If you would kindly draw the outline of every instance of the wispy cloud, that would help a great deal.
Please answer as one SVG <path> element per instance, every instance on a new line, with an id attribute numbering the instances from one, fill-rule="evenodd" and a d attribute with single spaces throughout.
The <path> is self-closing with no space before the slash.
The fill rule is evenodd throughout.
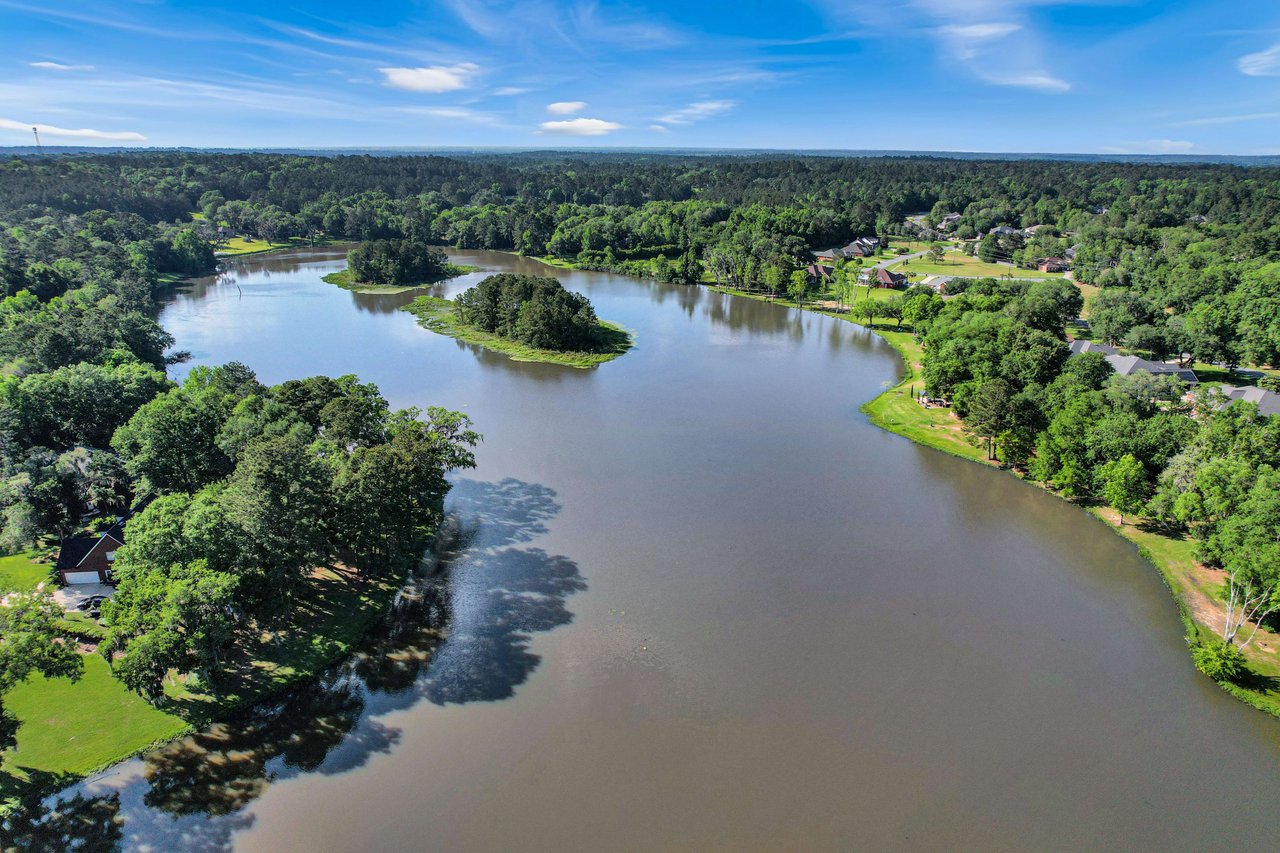
<path id="1" fill-rule="evenodd" d="M 1280 42 L 1269 48 L 1242 56 L 1236 61 L 1236 67 L 1241 73 L 1251 76 L 1280 76 Z"/>
<path id="2" fill-rule="evenodd" d="M 397 108 L 398 112 L 429 117 L 469 122 L 479 124 L 498 124 L 498 116 L 493 113 L 475 110 L 464 107 L 432 107 L 410 106 Z"/>
<path id="3" fill-rule="evenodd" d="M 819 0 L 833 16 L 843 19 L 853 18 L 866 30 L 896 38 L 921 31 L 939 41 L 946 56 L 977 78 L 992 85 L 1028 88 L 1050 93 L 1062 93 L 1070 90 L 1071 84 L 1049 68 L 1049 56 L 1028 12 L 1031 7 L 1106 3 L 1110 0 L 904 0 L 887 4 L 879 0 Z"/>
<path id="4" fill-rule="evenodd" d="M 693 102 L 686 107 L 658 117 L 657 121 L 667 124 L 687 124 L 729 111 L 735 106 L 734 101 L 722 100 Z"/>
<path id="5" fill-rule="evenodd" d="M 1195 147 L 1194 142 L 1183 140 L 1161 139 L 1133 141 L 1110 146 L 1105 146 L 1101 148 L 1102 153 L 1119 154 L 1183 154 L 1192 152 Z"/>
<path id="6" fill-rule="evenodd" d="M 568 101 L 564 102 L 554 102 L 546 105 L 546 111 L 555 115 L 570 115 L 579 112 L 587 106 L 587 103 L 583 101 Z"/>
<path id="7" fill-rule="evenodd" d="M 528 88 L 512 86 L 505 86 L 496 88 L 492 91 L 492 95 L 506 97 L 515 96 L 532 91 Z"/>
<path id="8" fill-rule="evenodd" d="M 659 133 L 666 134 L 670 133 L 670 129 L 664 125 L 658 124 L 652 124 L 648 126 L 648 129 Z"/>
<path id="9" fill-rule="evenodd" d="M 95 66 L 84 64 L 73 65 L 49 61 L 38 61 L 29 63 L 30 67 L 45 70 L 60 72 L 86 72 L 95 70 Z"/>
<path id="10" fill-rule="evenodd" d="M 146 137 L 139 133 L 131 131 L 103 131 L 89 128 L 71 129 L 42 124 L 35 124 L 17 121 L 10 119 L 0 119 L 0 129 L 19 131 L 26 133 L 30 133 L 33 127 L 43 136 L 51 137 L 79 138 L 118 141 L 145 141 Z"/>
<path id="11" fill-rule="evenodd" d="M 577 118 L 568 120 L 546 121 L 541 123 L 539 133 L 575 136 L 603 136 L 621 129 L 622 125 L 617 123 L 595 118 Z"/>
<path id="12" fill-rule="evenodd" d="M 433 66 L 412 68 L 396 67 L 385 67 L 377 69 L 384 75 L 384 84 L 390 87 L 414 92 L 437 93 L 456 91 L 467 87 L 480 68 L 472 63 L 461 63 L 450 66 Z"/>
<path id="13" fill-rule="evenodd" d="M 1170 127 L 1213 126 L 1256 121 L 1276 120 L 1280 118 L 1280 112 L 1259 112 L 1255 113 L 1239 114 L 1234 115 L 1205 117 L 1174 122 L 1169 124 Z"/>

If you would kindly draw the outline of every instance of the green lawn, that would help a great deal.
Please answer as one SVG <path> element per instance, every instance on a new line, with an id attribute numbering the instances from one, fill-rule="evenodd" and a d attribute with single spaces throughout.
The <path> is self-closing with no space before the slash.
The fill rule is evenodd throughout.
<path id="1" fill-rule="evenodd" d="M 622 328 L 604 321 L 597 321 L 597 339 L 604 341 L 601 350 L 591 352 L 570 352 L 536 348 L 457 322 L 453 301 L 429 296 L 421 296 L 401 309 L 416 315 L 421 326 L 432 331 L 505 354 L 514 360 L 550 363 L 577 368 L 590 368 L 612 360 L 627 352 L 634 344 L 634 337 Z"/>
<path id="2" fill-rule="evenodd" d="M 968 277 L 991 277 L 998 278 L 1008 275 L 1018 278 L 1062 278 L 1064 273 L 1043 273 L 1036 270 L 1029 270 L 1001 264 L 986 263 L 975 257 L 952 251 L 945 253 L 942 263 L 934 263 L 925 258 L 917 258 L 903 264 L 891 265 L 894 271 L 902 273 L 913 273 L 921 275 L 931 275 L 935 274 Z"/>
<path id="3" fill-rule="evenodd" d="M 113 677 L 105 661 L 97 655 L 86 655 L 84 676 L 74 683 L 67 679 L 47 679 L 37 674 L 5 695 L 5 706 L 23 722 L 17 734 L 18 747 L 3 752 L 0 777 L 0 799 L 8 799 L 33 783 L 42 786 L 52 779 L 84 775 L 128 756 L 156 742 L 171 739 L 185 730 L 188 724 L 180 717 L 157 709 L 131 691 Z"/>
<path id="4" fill-rule="evenodd" d="M 274 243 L 241 236 L 237 236 L 215 246 L 215 254 L 220 257 L 230 257 L 275 251 L 291 248 L 326 245 L 334 241 L 326 239 L 320 239 L 313 241 L 303 238 L 292 238 L 286 241 Z"/>
<path id="5" fill-rule="evenodd" d="M 386 608 L 401 582 L 396 570 L 367 575 L 327 568 L 315 571 L 288 622 L 272 632 L 246 631 L 237 637 L 229 656 L 229 670 L 218 682 L 216 691 L 191 691 L 186 679 L 175 676 L 164 686 L 168 700 L 159 710 L 123 686 L 112 675 L 105 661 L 97 654 L 85 655 L 85 674 L 78 682 L 34 676 L 5 694 L 5 705 L 20 721 L 17 749 L 0 754 L 0 805 L 14 797 L 47 792 L 85 774 L 124 759 L 156 743 L 171 739 L 189 728 L 203 726 L 235 707 L 268 697 L 311 677 L 350 654 Z M 101 630 L 79 613 L 67 615 L 68 628 L 86 636 Z"/>
<path id="6" fill-rule="evenodd" d="M 36 563 L 32 559 L 37 553 L 31 551 L 0 558 L 0 593 L 7 592 L 34 590 L 39 583 L 50 579 L 52 567 L 49 563 Z"/>

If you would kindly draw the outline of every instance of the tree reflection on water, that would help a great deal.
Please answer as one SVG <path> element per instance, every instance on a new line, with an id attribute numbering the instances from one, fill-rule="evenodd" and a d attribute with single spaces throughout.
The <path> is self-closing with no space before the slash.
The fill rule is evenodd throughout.
<path id="1" fill-rule="evenodd" d="M 140 774 L 101 798 L 79 796 L 59 811 L 46 805 L 27 820 L 32 831 L 43 826 L 41 838 L 78 838 L 98 846 L 57 845 L 50 849 L 87 850 L 114 849 L 120 845 L 169 850 L 231 849 L 231 835 L 254 819 L 242 810 L 275 782 L 305 773 L 339 774 L 361 766 L 374 754 L 390 752 L 402 733 L 375 719 L 388 711 L 407 708 L 424 699 L 436 705 L 509 699 L 541 661 L 530 649 L 533 634 L 569 623 L 573 617 L 565 604 L 568 596 L 587 587 L 574 561 L 528 544 L 548 532 L 547 524 L 561 509 L 551 488 L 507 478 L 497 483 L 458 481 L 449 499 L 450 516 L 430 560 L 409 580 L 386 617 L 351 658 L 322 677 L 283 696 L 147 754 Z"/>

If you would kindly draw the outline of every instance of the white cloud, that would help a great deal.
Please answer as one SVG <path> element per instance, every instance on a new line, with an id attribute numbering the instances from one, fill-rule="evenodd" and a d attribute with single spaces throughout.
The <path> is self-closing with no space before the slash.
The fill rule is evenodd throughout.
<path id="1" fill-rule="evenodd" d="M 29 63 L 30 67 L 60 72 L 85 72 L 95 70 L 95 66 L 86 64 L 76 65 L 66 64 L 49 61 L 38 61 Z"/>
<path id="2" fill-rule="evenodd" d="M 1240 57 L 1236 63 L 1238 70 L 1245 75 L 1254 76 L 1280 76 L 1280 42 L 1267 49 Z"/>
<path id="3" fill-rule="evenodd" d="M 666 134 L 670 132 L 669 128 L 663 125 L 659 124 L 653 124 L 648 126 L 648 129 L 659 133 Z"/>
<path id="4" fill-rule="evenodd" d="M 384 84 L 390 87 L 415 92 L 440 93 L 454 91 L 465 88 L 478 70 L 478 66 L 472 63 L 461 63 L 450 66 L 433 66 L 413 68 L 387 67 L 377 69 L 385 76 Z"/>
<path id="5" fill-rule="evenodd" d="M 1070 90 L 1070 84 L 1047 69 L 1051 57 L 1063 62 L 1070 60 L 1070 54 L 1052 53 L 1045 47 L 1050 40 L 1039 29 L 1030 11 L 1037 7 L 1069 3 L 1085 5 L 1106 4 L 1113 0 L 900 0 L 890 3 L 879 0 L 819 0 L 843 26 L 853 20 L 861 34 L 871 30 L 896 40 L 920 31 L 937 39 L 944 53 L 943 60 L 948 71 L 957 64 L 977 79 L 992 85 L 1031 88 L 1047 93 L 1062 93 Z"/>
<path id="6" fill-rule="evenodd" d="M 580 136 L 601 136 L 621 129 L 622 125 L 617 123 L 594 118 L 575 118 L 577 119 L 541 122 L 540 133 Z"/>
<path id="7" fill-rule="evenodd" d="M 31 124 L 10 119 L 0 119 L 0 129 L 19 131 L 30 134 L 33 125 L 43 137 L 59 137 L 82 138 L 117 141 L 145 141 L 146 137 L 139 133 L 130 131 L 102 131 L 88 128 L 76 129 L 70 129 L 41 124 Z"/>
<path id="8" fill-rule="evenodd" d="M 1134 141 L 1112 146 L 1106 146 L 1101 149 L 1104 153 L 1119 154 L 1183 154 L 1192 152 L 1195 146 L 1192 142 L 1184 140 L 1162 139 Z"/>
<path id="9" fill-rule="evenodd" d="M 656 118 L 657 121 L 669 124 L 686 124 L 723 113 L 733 108 L 735 102 L 724 100 L 694 102 L 686 107 Z"/>
<path id="10" fill-rule="evenodd" d="M 497 88 L 493 90 L 492 94 L 496 96 L 514 96 L 526 93 L 532 90 L 522 87 L 507 86 Z"/>
<path id="11" fill-rule="evenodd" d="M 1069 91 L 1071 87 L 1068 82 L 1048 75 L 1032 73 L 1007 77 L 984 76 L 983 79 L 996 84 L 1036 89 L 1047 92 L 1060 93 Z"/>
<path id="12" fill-rule="evenodd" d="M 1262 112 L 1245 114 L 1222 116 L 1206 117 L 1175 122 L 1170 124 L 1171 127 L 1210 126 L 1230 124 L 1244 122 L 1280 119 L 1280 112 Z"/>
<path id="13" fill-rule="evenodd" d="M 948 25 L 938 28 L 940 33 L 949 37 L 965 39 L 986 40 L 1001 38 L 1012 34 L 1022 29 L 1020 24 L 1008 22 L 995 22 L 961 25 Z"/>
<path id="14" fill-rule="evenodd" d="M 497 116 L 492 113 L 479 111 L 463 107 L 402 107 L 397 110 L 400 112 L 436 118 L 450 119 L 482 124 L 493 124 L 497 122 Z"/>
<path id="15" fill-rule="evenodd" d="M 580 111 L 586 107 L 587 103 L 583 101 L 568 101 L 566 102 L 554 102 L 547 105 L 546 108 L 547 112 L 556 115 L 570 115 Z"/>

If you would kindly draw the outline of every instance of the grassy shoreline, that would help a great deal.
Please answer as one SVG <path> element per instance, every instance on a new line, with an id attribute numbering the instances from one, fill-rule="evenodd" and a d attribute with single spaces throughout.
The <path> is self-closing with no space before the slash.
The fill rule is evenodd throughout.
<path id="1" fill-rule="evenodd" d="M 1194 544 L 1189 537 L 1168 535 L 1154 528 L 1121 522 L 1117 513 L 1108 507 L 1061 499 L 1087 511 L 1100 523 L 1135 546 L 1139 554 L 1156 569 L 1170 593 L 1186 635 L 1188 649 L 1198 641 L 1220 640 L 1220 582 L 1216 572 L 1198 563 L 1194 557 Z M 932 449 L 1001 470 L 1025 480 L 1019 473 L 987 460 L 985 450 L 972 443 L 948 408 L 925 409 L 912 399 L 913 386 L 919 382 L 921 349 L 909 333 L 870 329 L 893 347 L 907 365 L 902 380 L 860 407 L 874 425 Z M 1253 676 L 1243 684 L 1219 683 L 1223 690 L 1255 708 L 1280 718 L 1280 637 L 1262 628 L 1254 645 L 1245 651 Z M 1041 484 L 1026 482 L 1057 495 Z"/>
<path id="2" fill-rule="evenodd" d="M 461 275 L 480 271 L 482 267 L 467 265 L 449 264 L 445 276 L 421 283 L 402 285 L 383 285 L 354 281 L 348 268 L 321 276 L 323 281 L 353 292 L 383 294 L 396 294 L 424 287 L 428 287 Z"/>
<path id="3" fill-rule="evenodd" d="M 606 346 L 599 352 L 565 352 L 536 348 L 457 322 L 453 301 L 429 296 L 421 296 L 400 309 L 414 314 L 420 325 L 428 330 L 501 353 L 517 361 L 542 362 L 583 369 L 591 368 L 619 357 L 634 346 L 634 336 L 622 327 L 603 321 L 598 321 L 597 331 Z"/>
<path id="4" fill-rule="evenodd" d="M 1091 514 L 1097 521 L 1135 546 L 1139 554 L 1156 569 L 1169 591 L 1190 647 L 1199 641 L 1220 640 L 1222 585 L 1221 573 L 1203 566 L 1194 559 L 1194 542 L 1187 536 L 1171 536 L 1157 529 L 1119 521 L 1118 514 L 1110 508 L 1069 500 L 997 462 L 989 461 L 985 449 L 972 440 L 949 409 L 921 407 L 912 394 L 922 382 L 922 348 L 910 331 L 873 327 L 868 330 L 885 340 L 899 355 L 905 367 L 901 380 L 859 407 L 873 425 L 935 450 L 1007 472 Z M 1261 711 L 1280 718 L 1280 635 L 1262 628 L 1246 655 L 1253 676 L 1243 684 L 1218 684 L 1225 692 Z M 838 312 L 817 302 L 801 306 L 790 300 L 714 285 L 716 291 L 806 310 L 860 325 L 849 312 Z M 889 298 L 895 291 L 873 289 L 858 298 Z"/>

